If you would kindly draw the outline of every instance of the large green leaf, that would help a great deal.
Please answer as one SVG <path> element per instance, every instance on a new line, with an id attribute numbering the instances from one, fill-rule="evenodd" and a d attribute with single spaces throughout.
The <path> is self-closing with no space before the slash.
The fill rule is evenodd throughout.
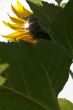
<path id="1" fill-rule="evenodd" d="M 3 110 L 26 110 L 59 110 L 58 104 L 57 101 L 57 96 L 58 94 L 62 89 L 64 85 L 68 78 L 70 65 L 71 63 L 71 59 L 64 49 L 58 44 L 54 44 L 48 41 L 39 41 L 41 42 L 36 45 L 34 45 L 23 42 L 19 43 L 0 43 L 0 60 L 1 58 L 0 64 L 1 64 L 5 63 L 9 65 L 9 68 L 4 71 L 3 72 L 4 76 L 8 77 L 7 78 L 7 82 L 4 85 L 0 87 L 0 109 Z"/>
<path id="2" fill-rule="evenodd" d="M 58 41 L 63 44 L 64 47 L 67 48 L 73 55 L 73 21 L 72 23 L 73 17 L 73 1 L 70 1 L 65 7 L 58 15 L 54 21 L 51 25 L 50 28 L 53 33 L 55 40 Z"/>
<path id="3" fill-rule="evenodd" d="M 46 32 L 49 33 L 49 34 L 54 41 L 59 42 L 67 49 L 68 49 L 71 54 L 73 54 L 73 2 L 72 0 L 64 7 L 66 8 L 62 8 L 54 5 L 49 4 L 45 2 L 42 2 L 42 6 L 40 2 L 38 6 L 36 3 L 33 3 L 33 0 L 29 1 L 31 0 L 27 0 L 30 5 L 31 8 L 36 16 L 38 17 L 39 23 Z"/>
<path id="4" fill-rule="evenodd" d="M 59 99 L 59 102 L 61 110 L 73 110 L 73 103 L 72 103 L 69 101 L 65 99 Z"/>

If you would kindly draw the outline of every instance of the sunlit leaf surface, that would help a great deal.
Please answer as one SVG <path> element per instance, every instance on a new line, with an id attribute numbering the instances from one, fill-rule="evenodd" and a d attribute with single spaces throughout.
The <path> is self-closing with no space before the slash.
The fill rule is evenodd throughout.
<path id="1" fill-rule="evenodd" d="M 7 68 L 8 70 L 9 65 L 5 63 L 1 63 L 2 61 L 2 59 L 0 59 L 0 86 L 1 86 L 5 83 L 7 79 L 1 75 L 4 75 L 2 74 Z"/>
<path id="2" fill-rule="evenodd" d="M 65 99 L 59 99 L 59 102 L 61 110 L 73 110 L 73 103 Z"/>

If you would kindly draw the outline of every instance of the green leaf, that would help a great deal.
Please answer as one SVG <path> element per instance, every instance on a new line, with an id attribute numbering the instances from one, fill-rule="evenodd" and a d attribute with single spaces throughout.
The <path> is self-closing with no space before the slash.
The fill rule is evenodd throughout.
<path id="1" fill-rule="evenodd" d="M 1 86 L 5 83 L 7 79 L 6 78 L 2 76 L 2 74 L 7 68 L 8 70 L 9 65 L 6 63 L 3 64 L 2 62 L 0 65 L 0 86 Z M 0 58 L 0 63 L 2 61 Z"/>
<path id="2" fill-rule="evenodd" d="M 60 6 L 60 7 L 65 8 L 65 6 L 68 4 L 66 3 L 62 3 Z"/>
<path id="3" fill-rule="evenodd" d="M 0 64 L 0 75 L 10 66 L 6 63 L 2 64 Z M 1 61 L 0 60 L 0 62 L 1 62 Z"/>
<path id="4" fill-rule="evenodd" d="M 60 10 L 60 12 L 57 16 L 56 18 L 52 23 L 50 27 L 51 31 L 53 34 L 54 39 L 57 41 L 58 41 L 67 49 L 73 54 L 73 36 L 72 38 L 73 34 L 73 29 L 72 31 L 73 27 L 73 21 L 72 23 L 73 17 L 73 1 L 70 1 L 65 7 L 61 12 Z"/>
<path id="5" fill-rule="evenodd" d="M 59 102 L 61 110 L 73 110 L 73 103 L 72 103 L 69 101 L 65 99 L 59 99 Z"/>
<path id="6" fill-rule="evenodd" d="M 4 77 L 0 76 L 0 86 L 1 86 L 5 83 L 7 79 Z"/>
<path id="7" fill-rule="evenodd" d="M 72 59 L 62 47 L 58 44 L 54 44 L 48 41 L 39 41 L 41 42 L 36 45 L 34 45 L 23 42 L 19 43 L 0 43 L 0 57 L 1 61 L 0 64 L 6 63 L 9 64 L 9 68 L 5 71 L 4 70 L 3 75 L 7 77 L 8 80 L 7 81 L 0 89 L 0 109 L 3 110 L 22 110 L 20 109 L 27 110 L 59 110 L 59 107 L 57 101 L 57 96 L 58 94 L 62 89 L 68 78 L 69 74 L 69 70 Z"/>
<path id="8" fill-rule="evenodd" d="M 45 2 L 42 2 L 42 7 L 40 3 L 39 6 L 31 1 L 33 1 L 34 0 L 29 1 L 31 0 L 27 0 L 27 1 L 29 4 L 33 12 L 38 18 L 39 23 L 44 30 L 48 33 L 54 42 L 60 42 L 63 47 L 64 45 L 64 49 L 65 47 L 70 53 L 71 54 L 73 55 L 73 36 L 72 38 L 73 34 L 73 21 L 72 23 L 73 19 L 73 2 L 72 0 L 68 3 L 67 4 L 65 7 L 66 8 L 59 7 L 52 4 L 49 4 Z"/>
<path id="9" fill-rule="evenodd" d="M 38 4 L 42 5 L 42 0 L 31 0 L 29 1 L 35 4 L 40 5 Z"/>

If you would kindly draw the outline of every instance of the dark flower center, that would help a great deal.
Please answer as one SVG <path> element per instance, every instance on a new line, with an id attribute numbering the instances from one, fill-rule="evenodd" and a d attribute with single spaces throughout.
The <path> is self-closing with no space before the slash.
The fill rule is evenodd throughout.
<path id="1" fill-rule="evenodd" d="M 28 28 L 30 32 L 33 36 L 34 38 L 41 39 L 51 40 L 51 38 L 48 33 L 47 33 L 40 27 L 38 23 L 38 20 L 34 15 L 33 13 L 31 16 L 27 17 L 27 19 L 29 24 L 29 28 Z"/>

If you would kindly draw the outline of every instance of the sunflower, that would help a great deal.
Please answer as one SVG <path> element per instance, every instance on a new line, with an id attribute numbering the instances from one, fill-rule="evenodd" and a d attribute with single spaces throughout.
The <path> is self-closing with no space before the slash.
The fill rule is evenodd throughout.
<path id="1" fill-rule="evenodd" d="M 11 23 L 9 22 L 3 21 L 4 24 L 8 27 L 14 30 L 14 32 L 10 34 L 3 36 L 6 38 L 10 41 L 17 42 L 21 40 L 23 40 L 27 42 L 29 42 L 35 44 L 38 42 L 38 39 L 50 39 L 49 35 L 39 26 L 38 21 L 38 20 L 33 13 L 34 12 L 32 12 L 28 10 L 17 0 L 17 7 L 15 7 L 11 4 L 12 11 L 13 11 L 16 16 L 17 17 L 13 17 L 8 14 L 9 17 L 12 22 Z"/>

